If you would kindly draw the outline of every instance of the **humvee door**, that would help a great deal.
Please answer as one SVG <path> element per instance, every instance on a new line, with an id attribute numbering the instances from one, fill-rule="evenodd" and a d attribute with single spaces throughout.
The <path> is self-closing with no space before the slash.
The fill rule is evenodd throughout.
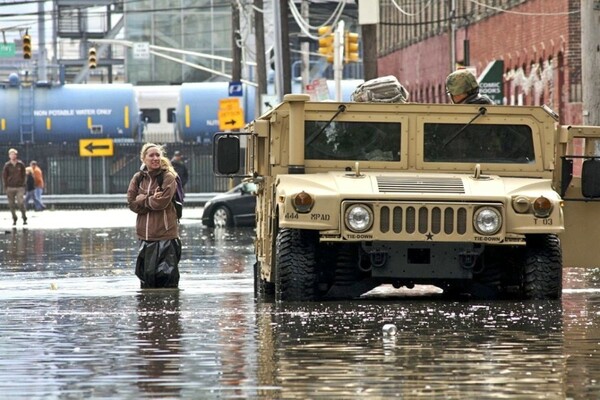
<path id="1" fill-rule="evenodd" d="M 564 211 L 565 231 L 560 236 L 563 255 L 563 266 L 568 267 L 600 267 L 600 252 L 597 247 L 600 240 L 600 127 L 566 126 L 561 128 L 557 150 L 557 158 L 558 167 L 555 174 L 554 182 L 556 190 L 559 190 L 564 202 Z"/>

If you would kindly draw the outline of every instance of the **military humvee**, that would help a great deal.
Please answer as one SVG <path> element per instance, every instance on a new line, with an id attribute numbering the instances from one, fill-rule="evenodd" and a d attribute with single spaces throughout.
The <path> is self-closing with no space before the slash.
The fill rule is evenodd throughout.
<path id="1" fill-rule="evenodd" d="M 247 125 L 242 133 L 217 133 L 214 142 L 214 170 L 219 175 L 245 176 L 257 184 L 255 290 L 260 294 L 274 294 L 278 301 L 302 301 L 357 297 L 381 284 L 411 287 L 416 284 L 434 284 L 448 293 L 477 292 L 472 288 L 481 287 L 533 299 L 561 298 L 563 266 L 600 266 L 600 259 L 594 247 L 599 236 L 600 161 L 593 156 L 600 127 L 558 126 L 556 114 L 546 107 L 461 105 L 310 102 L 307 95 L 286 95 L 282 104 Z M 245 172 L 241 172 L 241 154 L 242 137 L 246 138 Z M 574 153 L 578 145 L 587 150 L 581 156 Z"/>

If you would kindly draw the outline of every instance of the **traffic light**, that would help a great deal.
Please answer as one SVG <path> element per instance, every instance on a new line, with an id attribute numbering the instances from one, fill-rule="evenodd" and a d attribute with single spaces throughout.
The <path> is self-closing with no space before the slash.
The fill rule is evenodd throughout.
<path id="1" fill-rule="evenodd" d="M 322 26 L 318 28 L 319 40 L 318 38 L 319 47 L 318 52 L 327 58 L 327 62 L 334 63 L 334 38 L 331 26 Z"/>
<path id="2" fill-rule="evenodd" d="M 95 69 L 97 66 L 97 55 L 95 47 L 91 47 L 88 52 L 88 65 L 89 69 Z"/>
<path id="3" fill-rule="evenodd" d="M 26 59 L 31 59 L 32 57 L 32 50 L 31 39 L 30 35 L 26 33 L 23 37 L 22 42 L 23 42 L 22 47 L 23 45 L 23 58 Z"/>
<path id="4" fill-rule="evenodd" d="M 345 49 L 345 62 L 347 63 L 354 62 L 358 62 L 360 57 L 358 52 L 359 50 L 359 34 L 351 32 L 345 32 L 344 51 Z"/>

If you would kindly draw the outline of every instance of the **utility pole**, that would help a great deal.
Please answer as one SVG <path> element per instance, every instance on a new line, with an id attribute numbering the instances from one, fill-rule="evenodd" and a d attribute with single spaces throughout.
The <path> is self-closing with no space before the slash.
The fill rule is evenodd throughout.
<path id="1" fill-rule="evenodd" d="M 450 65 L 449 72 L 454 71 L 456 64 L 456 47 L 455 49 L 456 41 L 456 27 L 455 20 L 456 8 L 456 4 L 455 0 L 448 0 L 448 14 L 449 28 L 448 32 L 449 40 L 449 57 Z"/>
<path id="2" fill-rule="evenodd" d="M 336 92 L 336 101 L 341 101 L 342 97 L 341 80 L 342 80 L 344 60 L 343 61 L 344 51 L 344 34 L 345 24 L 343 20 L 340 20 L 334 32 L 334 45 L 333 49 L 334 53 L 334 62 L 333 66 L 334 70 L 334 77 Z"/>
<path id="3" fill-rule="evenodd" d="M 378 50 L 376 45 L 370 45 L 378 43 L 377 38 L 377 27 L 380 21 L 380 12 L 379 1 L 375 2 L 372 0 L 358 0 L 359 14 L 359 24 L 361 28 L 363 46 L 362 47 L 363 55 L 364 81 L 378 78 L 378 73 L 377 58 Z"/>
<path id="4" fill-rule="evenodd" d="M 257 93 L 258 93 L 256 106 L 255 109 L 255 116 L 259 116 L 261 114 L 260 110 L 262 109 L 262 96 L 267 93 L 266 55 L 265 54 L 264 27 L 264 16 L 263 12 L 264 8 L 263 0 L 255 0 L 254 3 L 256 7 L 254 12 L 255 22 L 256 58 L 257 65 L 256 70 L 258 88 Z"/>
<path id="5" fill-rule="evenodd" d="M 239 13 L 238 2 L 234 0 L 231 1 L 232 15 L 232 81 L 240 82 L 242 77 L 241 70 L 241 48 L 239 44 L 241 40 L 240 35 L 240 18 Z"/>
<path id="6" fill-rule="evenodd" d="M 310 48 L 310 44 L 307 37 L 305 40 L 301 42 L 302 66 L 301 77 L 302 75 L 302 88 L 304 89 L 309 84 L 310 76 L 310 56 L 309 52 Z M 302 0 L 301 7 L 301 14 L 303 19 L 308 22 L 309 20 L 309 4 L 307 0 Z"/>
<path id="7" fill-rule="evenodd" d="M 282 74 L 283 78 L 283 94 L 291 93 L 291 65 L 289 35 L 289 8 L 287 0 L 280 0 L 281 37 L 282 70 L 276 72 Z"/>
<path id="8" fill-rule="evenodd" d="M 581 46 L 582 64 L 583 112 L 583 124 L 587 125 L 600 126 L 600 71 L 599 67 L 600 63 L 600 0 L 583 0 L 581 3 L 581 32 L 582 42 Z"/>

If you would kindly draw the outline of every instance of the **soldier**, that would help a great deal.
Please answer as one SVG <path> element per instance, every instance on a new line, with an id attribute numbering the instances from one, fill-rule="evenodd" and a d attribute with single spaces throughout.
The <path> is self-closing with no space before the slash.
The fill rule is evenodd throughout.
<path id="1" fill-rule="evenodd" d="M 446 80 L 446 90 L 453 104 L 495 104 L 488 96 L 479 94 L 479 85 L 474 75 L 466 69 L 460 69 L 449 74 Z"/>

